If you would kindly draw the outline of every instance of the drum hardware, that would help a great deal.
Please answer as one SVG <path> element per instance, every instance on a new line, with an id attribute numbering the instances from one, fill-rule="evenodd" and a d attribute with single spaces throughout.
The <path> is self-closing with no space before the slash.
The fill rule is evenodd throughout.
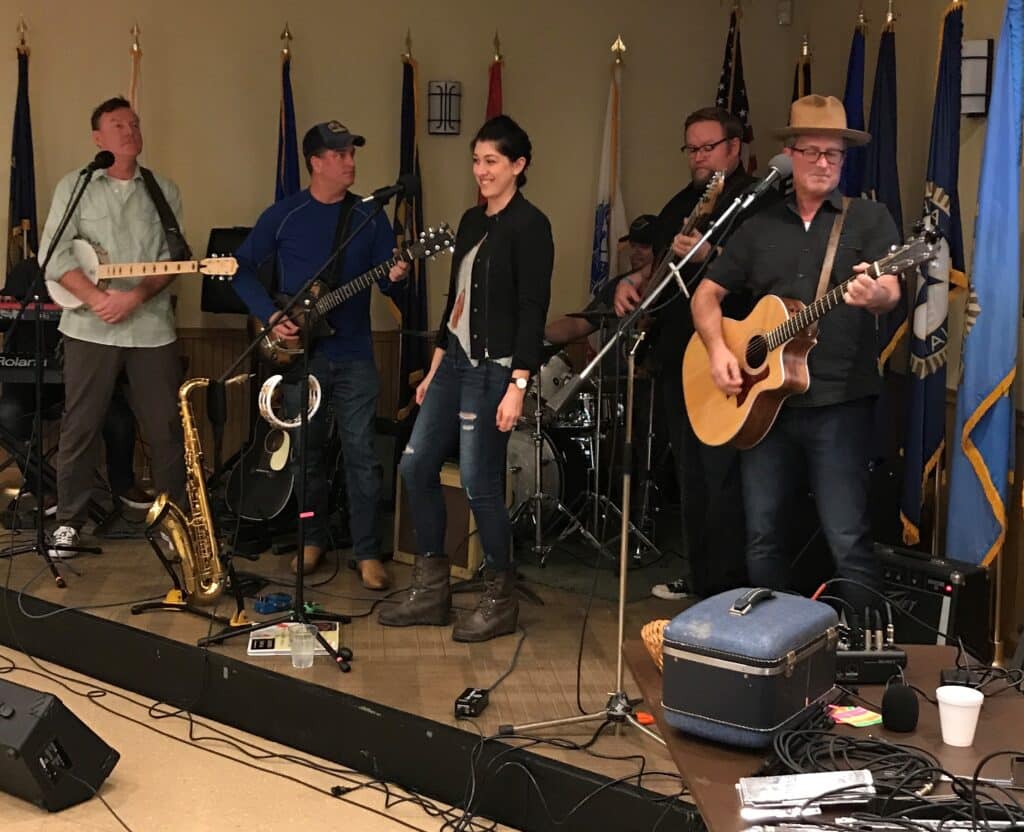
<path id="1" fill-rule="evenodd" d="M 553 547 L 544 541 L 545 509 L 553 510 L 557 516 L 562 518 L 569 524 L 557 540 L 561 540 L 574 531 L 579 531 L 589 545 L 613 560 L 615 555 L 606 549 L 574 514 L 555 496 L 545 493 L 543 486 L 543 469 L 545 464 L 543 449 L 547 436 L 544 429 L 545 410 L 541 384 L 537 383 L 532 393 L 536 398 L 536 404 L 532 416 L 532 430 L 530 434 L 533 452 L 533 492 L 515 508 L 510 518 L 513 528 L 523 516 L 532 516 L 534 540 L 530 550 L 539 556 L 541 567 L 545 566 L 547 557 Z M 524 468 L 520 466 L 513 466 L 513 472 L 518 473 Z M 556 461 L 553 456 L 547 462 L 548 466 Z"/>

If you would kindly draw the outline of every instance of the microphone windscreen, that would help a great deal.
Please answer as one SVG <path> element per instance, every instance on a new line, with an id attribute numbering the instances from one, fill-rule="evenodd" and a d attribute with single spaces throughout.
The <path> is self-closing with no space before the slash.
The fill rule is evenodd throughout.
<path id="1" fill-rule="evenodd" d="M 769 168 L 775 168 L 779 173 L 779 178 L 784 178 L 792 175 L 793 166 L 791 157 L 784 153 L 779 153 L 772 158 L 769 163 Z"/>
<path id="2" fill-rule="evenodd" d="M 93 164 L 96 169 L 106 169 L 110 167 L 114 164 L 115 158 L 114 154 L 108 150 L 101 150 L 95 156 Z"/>
<path id="3" fill-rule="evenodd" d="M 894 682 L 886 688 L 881 704 L 883 724 L 886 729 L 896 732 L 906 733 L 914 731 L 917 725 L 919 716 L 919 702 L 915 691 L 907 685 Z"/>
<path id="4" fill-rule="evenodd" d="M 398 184 L 403 185 L 403 192 L 407 198 L 420 196 L 420 182 L 419 177 L 414 174 L 410 173 L 401 175 L 398 180 Z"/>

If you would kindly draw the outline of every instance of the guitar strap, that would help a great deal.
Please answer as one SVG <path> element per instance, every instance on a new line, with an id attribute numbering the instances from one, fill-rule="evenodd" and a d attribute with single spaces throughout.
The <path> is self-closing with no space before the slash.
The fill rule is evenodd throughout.
<path id="1" fill-rule="evenodd" d="M 194 259 L 192 253 L 179 227 L 178 222 L 152 172 L 147 168 L 140 166 L 140 173 L 148 193 L 156 208 L 164 230 L 170 256 L 172 260 L 185 261 Z"/>
<path id="2" fill-rule="evenodd" d="M 341 204 L 334 238 L 331 248 L 331 254 L 335 252 L 347 236 L 352 214 L 352 210 L 359 199 L 350 192 L 346 192 L 346 195 Z M 325 276 L 324 283 L 331 289 L 338 287 L 342 275 L 346 251 L 340 251 L 329 274 Z"/>
<path id="3" fill-rule="evenodd" d="M 835 216 L 830 234 L 814 300 L 821 298 L 827 289 L 831 275 L 842 229 L 850 202 L 850 197 L 842 197 L 842 211 Z M 818 323 L 816 322 L 807 329 L 808 334 L 812 337 L 816 335 Z"/>

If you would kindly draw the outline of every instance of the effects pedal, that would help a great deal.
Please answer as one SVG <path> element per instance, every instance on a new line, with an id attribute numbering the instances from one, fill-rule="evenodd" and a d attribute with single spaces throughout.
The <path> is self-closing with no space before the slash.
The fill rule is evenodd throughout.
<path id="1" fill-rule="evenodd" d="M 456 717 L 476 717 L 480 715 L 489 703 L 489 694 L 488 690 L 479 688 L 467 688 L 462 693 L 455 701 L 454 708 L 454 713 Z"/>

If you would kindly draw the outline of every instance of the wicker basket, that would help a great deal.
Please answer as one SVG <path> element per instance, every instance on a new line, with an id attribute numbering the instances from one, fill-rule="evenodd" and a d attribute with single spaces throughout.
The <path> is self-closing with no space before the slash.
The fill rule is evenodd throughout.
<path id="1" fill-rule="evenodd" d="M 662 651 L 665 627 L 671 622 L 667 619 L 659 619 L 647 623 L 641 630 L 641 636 L 644 644 L 659 671 L 663 672 L 663 655 Z"/>

